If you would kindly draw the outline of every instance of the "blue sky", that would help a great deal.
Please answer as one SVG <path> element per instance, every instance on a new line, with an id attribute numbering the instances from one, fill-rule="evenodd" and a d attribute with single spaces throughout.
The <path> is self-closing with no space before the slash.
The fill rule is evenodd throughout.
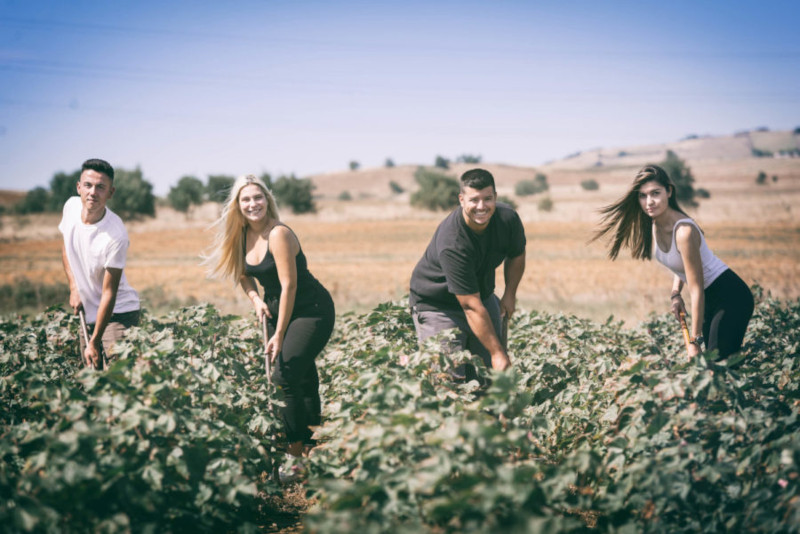
<path id="1" fill-rule="evenodd" d="M 749 128 L 792 129 L 800 123 L 800 2 L 691 1 L 653 2 L 416 1 L 322 2 L 244 1 L 206 2 L 0 0 L 0 189 L 26 189 L 46 184 L 57 171 L 73 172 L 87 157 L 103 157 L 121 169 L 139 167 L 161 196 L 184 175 L 261 173 L 306 175 L 346 169 L 352 159 L 366 167 L 381 166 L 388 157 L 398 164 L 432 164 L 437 155 L 480 154 L 484 161 L 534 166 L 579 150 L 674 141 L 691 134 L 725 135 Z"/>

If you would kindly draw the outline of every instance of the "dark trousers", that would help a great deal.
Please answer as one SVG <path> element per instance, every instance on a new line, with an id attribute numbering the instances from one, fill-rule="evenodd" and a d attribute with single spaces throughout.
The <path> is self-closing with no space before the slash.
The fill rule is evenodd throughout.
<path id="1" fill-rule="evenodd" d="M 332 333 L 335 319 L 334 303 L 326 292 L 327 298 L 315 304 L 312 308 L 300 312 L 301 316 L 296 316 L 291 319 L 286 332 L 281 352 L 278 356 L 272 376 L 273 383 L 282 390 L 285 405 L 281 410 L 287 441 L 291 443 L 299 441 L 310 443 L 312 432 L 309 427 L 321 424 L 321 402 L 319 394 L 319 379 L 315 359 L 327 343 Z M 269 336 L 273 334 L 275 325 L 271 322 Z"/>
<path id="2" fill-rule="evenodd" d="M 719 359 L 727 358 L 741 349 L 746 330 L 754 309 L 754 301 L 752 293 L 744 281 L 729 268 L 719 276 L 705 291 L 705 307 L 703 333 L 707 345 L 706 350 L 718 350 Z"/>

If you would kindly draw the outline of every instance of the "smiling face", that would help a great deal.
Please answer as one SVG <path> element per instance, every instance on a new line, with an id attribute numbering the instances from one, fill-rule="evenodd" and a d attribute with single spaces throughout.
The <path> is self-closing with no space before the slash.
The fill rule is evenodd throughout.
<path id="1" fill-rule="evenodd" d="M 267 200 L 266 195 L 262 189 L 256 184 L 250 184 L 245 186 L 240 190 L 239 197 L 239 207 L 243 216 L 247 222 L 258 222 L 263 220 L 267 215 Z"/>
<path id="2" fill-rule="evenodd" d="M 488 186 L 482 189 L 476 189 L 469 187 L 464 187 L 462 191 L 459 195 L 459 200 L 466 223 L 474 231 L 481 232 L 487 227 L 490 220 L 495 211 L 497 194 L 493 186 Z"/>
<path id="3" fill-rule="evenodd" d="M 81 173 L 77 186 L 77 191 L 81 199 L 84 213 L 84 222 L 93 223 L 100 219 L 104 214 L 107 201 L 111 198 L 114 192 L 113 182 L 108 176 L 95 170 L 87 169 Z"/>
<path id="4" fill-rule="evenodd" d="M 657 181 L 653 180 L 645 183 L 639 188 L 638 195 L 639 202 L 642 209 L 647 215 L 654 219 L 665 213 L 669 206 L 669 200 L 671 193 L 662 185 Z"/>

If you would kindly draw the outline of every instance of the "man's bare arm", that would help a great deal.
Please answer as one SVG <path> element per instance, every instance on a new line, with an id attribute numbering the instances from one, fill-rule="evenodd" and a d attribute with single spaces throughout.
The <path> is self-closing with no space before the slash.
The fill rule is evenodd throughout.
<path id="1" fill-rule="evenodd" d="M 467 295 L 456 295 L 456 296 L 465 313 L 468 324 L 471 330 L 483 345 L 490 353 L 492 366 L 494 369 L 503 370 L 507 368 L 511 365 L 509 358 L 499 339 L 498 334 L 495 330 L 489 314 L 482 302 L 478 293 Z"/>
<path id="2" fill-rule="evenodd" d="M 122 273 L 122 269 L 114 268 L 106 268 L 103 279 L 103 286 L 94 329 L 85 353 L 85 357 L 96 365 L 99 363 L 102 352 L 102 336 L 112 316 L 118 289 Z"/>
<path id="3" fill-rule="evenodd" d="M 62 242 L 62 262 L 68 282 L 70 293 L 69 300 L 69 304 L 75 314 L 82 308 L 82 302 L 75 279 L 70 266 L 65 246 Z"/>
<path id="4" fill-rule="evenodd" d="M 526 262 L 525 251 L 523 253 L 513 258 L 506 259 L 504 263 L 504 274 L 505 288 L 504 293 L 500 301 L 501 306 L 501 310 L 506 317 L 510 318 L 516 310 L 516 294 L 523 275 L 525 270 Z"/>

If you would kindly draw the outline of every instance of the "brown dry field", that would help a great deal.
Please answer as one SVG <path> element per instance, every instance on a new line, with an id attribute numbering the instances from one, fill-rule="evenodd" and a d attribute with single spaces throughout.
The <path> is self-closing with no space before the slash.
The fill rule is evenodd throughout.
<path id="1" fill-rule="evenodd" d="M 579 186 L 580 179 L 595 176 L 589 172 L 549 170 L 554 211 L 538 212 L 538 196 L 517 199 L 528 237 L 526 273 L 518 293 L 519 307 L 574 314 L 596 320 L 604 320 L 611 315 L 633 325 L 651 313 L 667 311 L 672 277 L 659 264 L 622 258 L 614 262 L 607 260 L 601 243 L 587 244 L 597 220 L 597 208 L 619 197 L 631 176 L 630 169 L 603 173 L 600 192 L 584 192 Z M 335 200 L 345 183 L 354 192 L 359 183 L 349 172 L 350 182 L 339 176 L 315 177 L 320 195 L 317 215 L 283 215 L 299 237 L 313 273 L 332 293 L 339 313 L 369 310 L 381 302 L 400 299 L 406 294 L 411 272 L 443 215 L 409 208 L 407 194 L 395 196 L 365 192 L 349 203 Z M 800 220 L 795 209 L 800 199 L 800 172 L 797 161 L 774 163 L 781 175 L 780 182 L 764 186 L 754 185 L 752 169 L 744 165 L 738 172 L 748 179 L 725 180 L 715 175 L 711 163 L 696 185 L 710 189 L 713 197 L 689 213 L 698 220 L 713 251 L 750 284 L 756 283 L 780 299 L 800 299 Z M 167 308 L 194 302 L 211 302 L 226 313 L 249 314 L 249 305 L 239 289 L 229 283 L 206 279 L 199 256 L 212 241 L 208 226 L 217 214 L 217 206 L 207 204 L 187 217 L 162 207 L 156 219 L 128 223 L 131 241 L 127 274 L 130 283 L 143 295 L 143 306 L 163 313 Z M 22 218 L 4 217 L 0 231 L 0 284 L 10 284 L 22 276 L 41 283 L 64 282 L 56 214 Z M 511 194 L 513 183 L 526 169 L 493 166 L 500 194 Z M 392 170 L 405 179 L 414 169 Z M 499 269 L 498 286 L 502 288 L 502 273 Z"/>

